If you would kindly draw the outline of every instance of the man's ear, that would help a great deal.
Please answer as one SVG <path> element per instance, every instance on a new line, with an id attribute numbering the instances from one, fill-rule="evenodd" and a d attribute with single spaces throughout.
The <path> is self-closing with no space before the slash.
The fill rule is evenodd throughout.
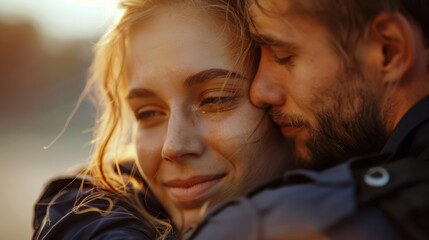
<path id="1" fill-rule="evenodd" d="M 416 45 L 412 27 L 407 19 L 402 15 L 398 13 L 388 12 L 382 12 L 375 16 L 370 26 L 370 33 L 375 41 L 377 67 L 382 71 L 384 83 L 392 83 L 401 81 L 403 77 L 413 66 L 416 60 Z"/>

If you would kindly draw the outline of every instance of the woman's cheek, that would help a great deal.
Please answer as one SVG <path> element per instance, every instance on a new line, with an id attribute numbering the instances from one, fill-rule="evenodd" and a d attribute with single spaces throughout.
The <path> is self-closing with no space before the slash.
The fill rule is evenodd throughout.
<path id="1" fill-rule="evenodd" d="M 152 181 L 158 170 L 162 161 L 161 155 L 162 143 L 151 135 L 150 138 L 147 134 L 139 133 L 136 139 L 136 148 L 138 160 L 142 173 L 148 181 Z"/>
<path id="2" fill-rule="evenodd" d="M 255 139 L 260 137 L 259 134 L 255 134 L 261 127 L 265 129 L 264 112 L 261 110 L 255 108 L 249 103 L 243 105 L 240 109 L 240 111 L 236 111 L 232 113 L 227 122 L 225 122 L 224 126 L 229 132 L 228 136 L 234 136 L 241 141 L 247 143 L 253 142 Z"/>

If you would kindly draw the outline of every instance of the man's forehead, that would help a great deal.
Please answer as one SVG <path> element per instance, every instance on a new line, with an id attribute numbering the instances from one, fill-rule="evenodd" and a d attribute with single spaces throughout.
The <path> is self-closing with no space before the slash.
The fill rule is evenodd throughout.
<path id="1" fill-rule="evenodd" d="M 264 42 L 263 39 L 268 38 L 273 39 L 274 36 L 278 35 L 284 31 L 279 32 L 277 28 L 283 22 L 282 18 L 283 14 L 282 13 L 285 9 L 283 5 L 283 8 L 276 8 L 282 1 L 274 0 L 250 0 L 249 12 L 250 18 L 249 29 L 253 36 L 256 41 L 260 42 Z M 286 26 L 282 26 L 283 30 L 285 30 Z"/>
<path id="2" fill-rule="evenodd" d="M 279 16 L 286 14 L 292 10 L 292 6 L 294 5 L 294 1 L 288 0 L 250 0 L 249 10 L 252 18 L 255 17 L 259 16 L 260 14 L 264 14 L 272 17 Z"/>
<path id="3" fill-rule="evenodd" d="M 287 0 L 250 0 L 249 10 L 248 8 L 251 20 L 250 27 L 251 32 L 254 33 L 258 32 L 270 25 L 276 22 L 282 21 L 282 18 L 289 14 L 293 12 L 292 9 L 293 1 Z"/>

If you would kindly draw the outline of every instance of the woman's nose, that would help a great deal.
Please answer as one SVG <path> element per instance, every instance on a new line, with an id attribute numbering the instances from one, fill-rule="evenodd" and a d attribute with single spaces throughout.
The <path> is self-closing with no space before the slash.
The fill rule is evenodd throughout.
<path id="1" fill-rule="evenodd" d="M 169 120 L 168 127 L 163 145 L 162 152 L 162 159 L 170 161 L 183 161 L 187 159 L 197 158 L 201 156 L 204 150 L 204 145 L 201 136 L 202 133 L 198 129 L 192 118 L 181 113 L 177 114 L 171 114 Z"/>

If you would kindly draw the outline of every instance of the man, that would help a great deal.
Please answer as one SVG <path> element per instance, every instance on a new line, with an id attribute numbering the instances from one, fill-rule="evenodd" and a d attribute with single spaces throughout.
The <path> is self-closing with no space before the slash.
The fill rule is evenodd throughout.
<path id="1" fill-rule="evenodd" d="M 429 239 L 429 62 L 429 1 L 419 0 L 340 0 L 250 0 L 248 9 L 251 21 L 250 28 L 261 47 L 261 58 L 258 72 L 252 85 L 250 95 L 255 105 L 268 108 L 273 119 L 280 127 L 282 133 L 293 145 L 295 159 L 289 163 L 292 171 L 287 172 L 283 178 L 245 197 L 236 200 L 212 212 L 192 234 L 194 239 Z"/>

